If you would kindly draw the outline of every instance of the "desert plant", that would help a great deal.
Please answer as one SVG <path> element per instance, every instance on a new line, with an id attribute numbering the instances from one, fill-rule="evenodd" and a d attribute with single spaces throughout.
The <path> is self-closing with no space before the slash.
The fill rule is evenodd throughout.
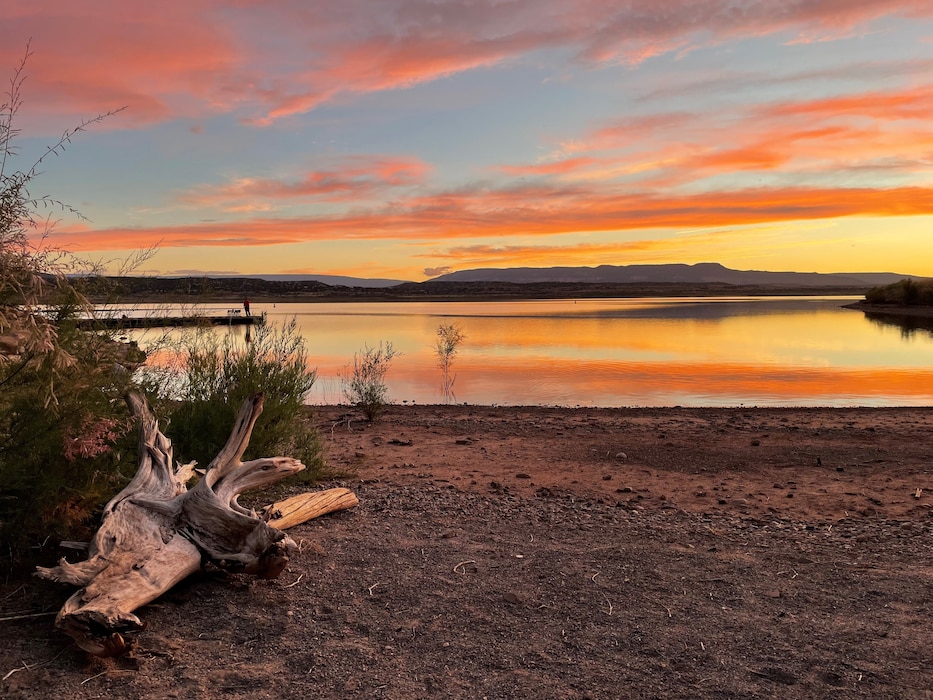
<path id="1" fill-rule="evenodd" d="M 345 367 L 341 373 L 344 395 L 349 402 L 361 409 L 369 422 L 376 421 L 387 403 L 388 389 L 385 378 L 393 359 L 401 353 L 395 351 L 390 342 L 380 341 L 376 347 L 365 346 L 362 350 L 354 354 L 352 364 Z"/>
<path id="2" fill-rule="evenodd" d="M 265 393 L 264 407 L 250 442 L 249 455 L 286 455 L 300 459 L 308 469 L 300 477 L 309 481 L 325 476 L 326 470 L 320 438 L 312 423 L 305 399 L 316 378 L 316 370 L 309 369 L 305 342 L 293 319 L 280 326 L 263 324 L 255 327 L 249 342 L 239 343 L 232 333 L 221 334 L 210 328 L 195 329 L 180 336 L 167 354 L 174 361 L 143 369 L 140 381 L 167 422 L 165 433 L 173 440 L 176 454 L 185 459 L 195 459 L 204 467 L 223 445 L 239 408 L 245 399 L 257 392 Z"/>
<path id="3" fill-rule="evenodd" d="M 437 335 L 434 348 L 437 360 L 437 365 L 442 374 L 442 389 L 446 402 L 450 403 L 454 398 L 453 387 L 457 375 L 451 373 L 453 361 L 458 351 L 459 347 L 466 338 L 459 324 L 442 324 L 437 327 Z"/>
<path id="4" fill-rule="evenodd" d="M 131 381 L 130 367 L 142 358 L 129 356 L 134 349 L 114 343 L 111 337 L 80 332 L 74 322 L 76 315 L 90 311 L 87 301 L 72 283 L 67 273 L 87 268 L 79 259 L 45 245 L 51 222 L 43 210 L 77 211 L 47 196 L 35 197 L 30 191 L 44 162 L 52 155 L 60 155 L 74 135 L 109 115 L 101 115 L 69 130 L 26 169 L 14 169 L 17 156 L 15 118 L 22 102 L 21 94 L 29 48 L 13 73 L 0 112 L 0 390 L 0 547 L 15 565 L 33 546 L 52 536 L 78 536 L 94 512 L 123 480 L 123 447 L 129 444 L 129 414 L 120 397 Z"/>
<path id="5" fill-rule="evenodd" d="M 35 355 L 32 360 L 7 360 L 6 366 L 16 365 L 6 378 L 0 412 L 0 543 L 15 561 L 26 549 L 51 537 L 78 539 L 86 532 L 94 513 L 124 482 L 132 466 L 132 442 L 132 421 L 121 397 L 130 385 L 131 374 L 108 339 L 61 327 L 55 341 L 60 355 L 69 357 L 69 364 L 57 367 Z"/>

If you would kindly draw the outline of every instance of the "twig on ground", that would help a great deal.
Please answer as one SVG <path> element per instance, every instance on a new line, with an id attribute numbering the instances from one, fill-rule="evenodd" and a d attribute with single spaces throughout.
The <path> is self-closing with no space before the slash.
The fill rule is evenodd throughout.
<path id="1" fill-rule="evenodd" d="M 614 607 L 608 597 L 604 591 L 600 590 L 601 595 L 602 594 L 606 601 L 608 606 L 608 611 L 607 615 L 610 616 L 612 615 Z"/>
<path id="2" fill-rule="evenodd" d="M 305 574 L 300 574 L 297 579 L 293 583 L 283 586 L 283 588 L 290 588 L 295 586 L 300 582 L 304 575 Z"/>
<path id="3" fill-rule="evenodd" d="M 2 681 L 5 681 L 15 673 L 24 670 L 29 670 L 31 667 L 24 662 L 23 663 L 22 667 L 17 667 L 10 670 L 7 674 L 3 676 Z"/>
<path id="4" fill-rule="evenodd" d="M 476 564 L 475 560 L 467 560 L 457 563 L 453 568 L 453 573 L 465 573 L 465 571 L 458 571 L 458 568 L 464 567 L 467 564 Z"/>
<path id="5" fill-rule="evenodd" d="M 51 612 L 36 613 L 24 614 L 18 614 L 4 617 L 0 618 L 0 622 L 19 620 L 39 617 L 48 616 L 53 616 L 59 614 L 55 611 Z"/>
<path id="6" fill-rule="evenodd" d="M 672 618 L 672 609 L 662 603 L 651 598 L 644 597 L 648 600 L 665 609 L 667 613 L 669 618 Z"/>
<path id="7" fill-rule="evenodd" d="M 3 600 L 6 600 L 10 598 L 24 589 L 25 589 L 25 585 L 21 585 L 21 586 L 4 597 Z"/>
<path id="8" fill-rule="evenodd" d="M 69 647 L 67 647 L 50 659 L 30 666 L 24 662 L 22 662 L 22 666 L 11 670 L 0 680 L 5 681 L 16 672 L 24 670 L 31 670 L 48 664 L 54 661 L 67 651 Z"/>
<path id="9" fill-rule="evenodd" d="M 369 587 L 367 589 L 370 596 L 374 596 L 373 592 L 376 587 L 383 585 L 381 582 L 377 582 Z"/>
<path id="10" fill-rule="evenodd" d="M 107 671 L 105 670 L 95 675 L 85 679 L 79 683 L 82 685 L 92 680 L 101 676 L 106 675 Z"/>

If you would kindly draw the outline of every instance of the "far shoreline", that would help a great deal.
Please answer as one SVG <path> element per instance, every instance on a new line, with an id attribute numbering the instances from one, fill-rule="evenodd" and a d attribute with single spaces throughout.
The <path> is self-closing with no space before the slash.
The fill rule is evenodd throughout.
<path id="1" fill-rule="evenodd" d="M 280 282 L 249 278 L 230 279 L 214 278 L 165 279 L 161 278 L 119 278 L 102 287 L 94 286 L 84 290 L 93 303 L 223 303 L 239 305 L 247 298 L 253 303 L 360 303 L 393 302 L 463 302 L 659 298 L 786 297 L 863 297 L 870 289 L 866 286 L 796 286 L 681 283 L 566 283 L 435 282 L 409 283 L 388 287 L 350 287 L 311 282 Z"/>
<path id="2" fill-rule="evenodd" d="M 874 304 L 863 301 L 859 301 L 854 303 L 844 305 L 843 308 L 862 311 L 870 315 L 929 319 L 933 319 L 933 306 L 925 305 L 878 304 Z"/>

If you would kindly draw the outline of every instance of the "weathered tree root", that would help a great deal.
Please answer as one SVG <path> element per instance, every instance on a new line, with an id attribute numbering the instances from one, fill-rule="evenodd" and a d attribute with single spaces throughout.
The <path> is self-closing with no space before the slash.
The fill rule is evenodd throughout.
<path id="1" fill-rule="evenodd" d="M 99 656 L 114 656 L 129 649 L 131 637 L 145 626 L 133 612 L 199 569 L 205 560 L 229 571 L 275 579 L 298 548 L 282 530 L 327 513 L 355 506 L 358 499 L 346 488 L 303 494 L 265 508 L 261 516 L 237 503 L 238 495 L 248 489 L 266 486 L 306 468 L 300 461 L 285 456 L 240 462 L 262 408 L 263 394 L 254 395 L 243 404 L 226 445 L 210 464 L 203 478 L 190 490 L 186 487 L 193 474 L 193 464 L 173 466 L 173 447 L 163 433 L 143 396 L 131 393 L 126 399 L 140 423 L 139 467 L 132 481 L 105 506 L 102 524 L 89 545 L 87 561 L 72 564 L 62 559 L 56 567 L 36 569 L 38 577 L 83 587 L 67 600 L 56 618 L 56 627 L 72 637 L 80 648 Z"/>

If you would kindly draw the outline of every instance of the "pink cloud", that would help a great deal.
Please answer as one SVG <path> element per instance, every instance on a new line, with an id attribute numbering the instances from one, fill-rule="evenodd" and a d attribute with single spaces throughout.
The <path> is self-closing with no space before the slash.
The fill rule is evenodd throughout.
<path id="1" fill-rule="evenodd" d="M 850 216 L 904 216 L 933 214 L 933 188 L 905 187 L 887 189 L 798 187 L 724 191 L 687 195 L 628 194 L 621 191 L 539 187 L 504 190 L 463 190 L 430 197 L 411 198 L 395 205 L 345 215 L 282 219 L 254 219 L 245 221 L 148 228 L 62 229 L 52 232 L 48 243 L 77 251 L 145 248 L 159 241 L 162 247 L 191 246 L 258 246 L 321 240 L 386 240 L 417 241 L 464 238 L 538 236 L 660 228 L 691 228 L 731 226 L 810 219 L 827 219 Z"/>
<path id="2" fill-rule="evenodd" d="M 482 0 L 466 5 L 419 0 L 346 0 L 340 3 L 311 3 L 289 0 L 272 4 L 241 0 L 169 0 L 158 2 L 37 3 L 31 0 L 6 0 L 0 31 L 0 64 L 13 65 L 27 37 L 32 37 L 36 54 L 30 66 L 30 105 L 41 114 L 84 115 L 125 105 L 130 107 L 125 118 L 143 124 L 179 116 L 197 117 L 230 111 L 259 124 L 310 110 L 340 95 L 402 88 L 523 57 L 539 50 L 570 49 L 589 62 L 617 61 L 637 64 L 646 58 L 738 38 L 786 33 L 791 36 L 845 36 L 886 16 L 931 17 L 933 6 L 926 0 L 806 0 L 783 2 L 715 0 L 636 0 L 626 3 L 604 0 L 570 3 L 557 0 L 517 0 L 507 3 Z"/>
<path id="3" fill-rule="evenodd" d="M 179 196 L 181 202 L 197 206 L 218 206 L 230 211 L 246 211 L 270 207 L 269 201 L 284 200 L 317 199 L 330 202 L 366 200 L 389 189 L 421 184 L 430 170 L 429 165 L 417 159 L 396 157 L 357 156 L 344 159 L 336 169 L 312 171 L 297 179 L 242 178 L 221 186 L 201 186 Z"/>

